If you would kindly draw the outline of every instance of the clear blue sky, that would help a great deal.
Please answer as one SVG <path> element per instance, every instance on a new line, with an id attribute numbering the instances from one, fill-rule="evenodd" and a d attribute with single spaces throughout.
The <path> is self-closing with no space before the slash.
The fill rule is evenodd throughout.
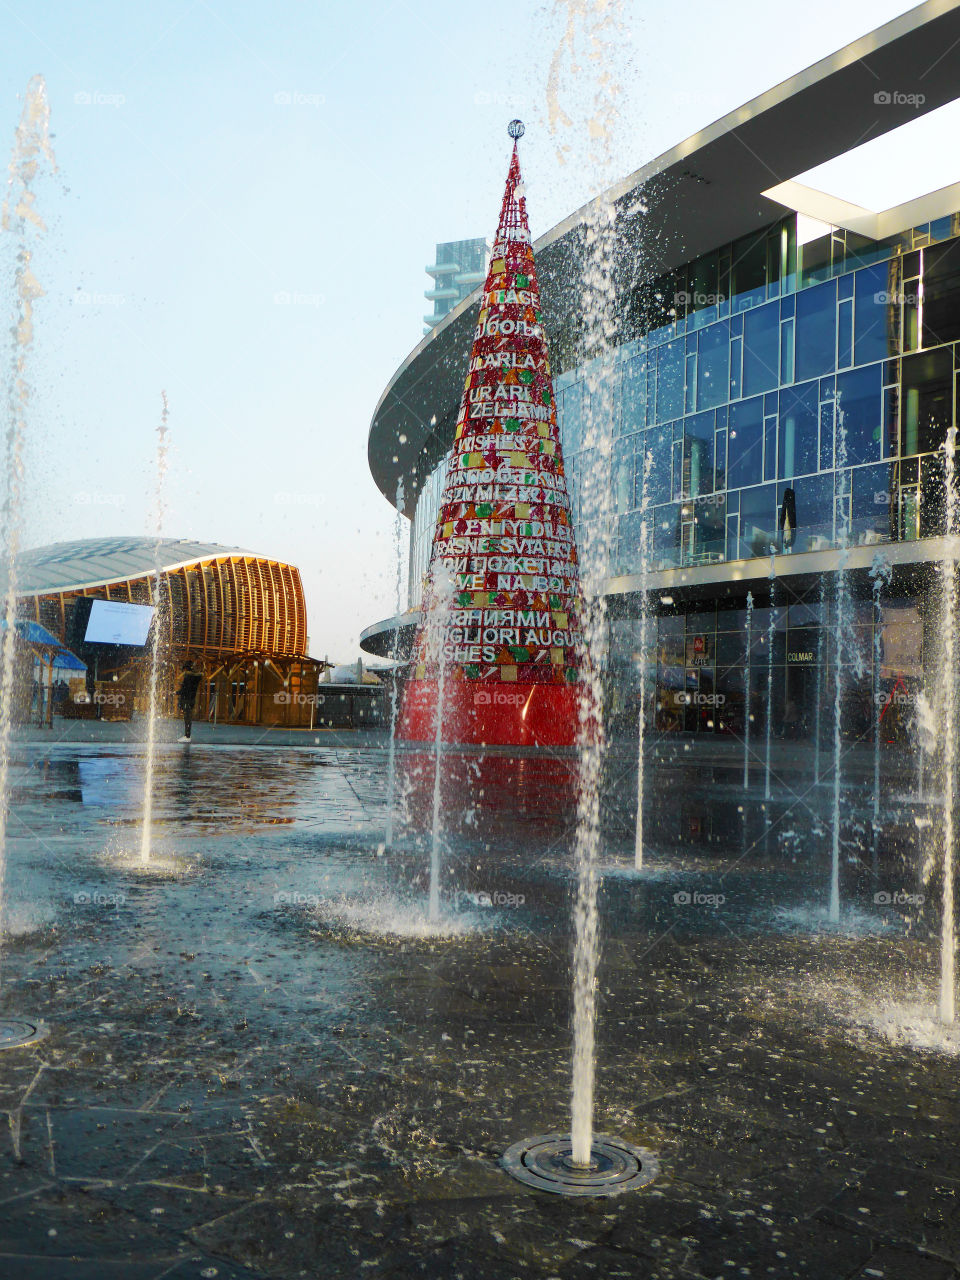
<path id="1" fill-rule="evenodd" d="M 0 129 L 8 152 L 29 76 L 41 71 L 48 84 L 59 173 L 41 185 L 40 201 L 49 229 L 34 261 L 47 295 L 38 305 L 27 479 L 29 545 L 89 535 L 150 531 L 154 436 L 163 388 L 169 393 L 172 449 L 166 534 L 237 545 L 294 562 L 304 574 L 313 654 L 353 661 L 360 629 L 393 610 L 393 512 L 368 477 L 366 443 L 370 416 L 390 375 L 420 338 L 434 242 L 493 233 L 508 157 L 505 123 L 516 114 L 528 121 L 523 153 L 533 234 L 541 234 L 592 194 L 582 168 L 559 160 L 546 126 L 545 77 L 568 8 L 497 0 L 479 6 L 411 0 L 369 4 L 152 0 L 150 4 L 0 0 Z M 756 5 L 756 0 L 688 0 L 681 6 L 623 3 L 625 36 L 608 66 L 623 89 L 610 179 L 624 175 L 722 114 L 911 6 L 881 1 L 809 0 L 801 10 Z M 591 111 L 595 70 L 586 58 L 579 76 L 566 81 L 563 104 L 574 143 Z M 11 281 L 10 244 L 6 244 L 2 280 Z"/>

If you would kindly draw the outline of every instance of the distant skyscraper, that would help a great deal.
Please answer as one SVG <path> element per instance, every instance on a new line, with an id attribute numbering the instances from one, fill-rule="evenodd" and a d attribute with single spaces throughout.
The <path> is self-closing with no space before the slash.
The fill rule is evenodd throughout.
<path id="1" fill-rule="evenodd" d="M 433 288 L 425 292 L 424 296 L 434 303 L 434 313 L 424 317 L 425 327 L 424 332 L 428 333 L 461 301 L 483 283 L 489 250 L 489 244 L 484 238 L 436 244 L 436 261 L 426 268 L 427 274 L 434 278 L 435 283 Z"/>

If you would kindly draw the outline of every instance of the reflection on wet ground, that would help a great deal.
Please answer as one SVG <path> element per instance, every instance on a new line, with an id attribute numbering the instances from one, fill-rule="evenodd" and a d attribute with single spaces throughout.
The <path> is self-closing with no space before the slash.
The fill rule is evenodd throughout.
<path id="1" fill-rule="evenodd" d="M 669 825 L 640 877 L 628 866 L 632 841 L 617 823 L 631 777 L 610 777 L 603 889 L 597 1127 L 658 1152 L 664 1172 L 652 1186 L 616 1201 L 566 1202 L 522 1188 L 499 1170 L 498 1158 L 514 1140 L 569 1124 L 571 761 L 450 760 L 446 773 L 445 920 L 437 931 L 425 919 L 426 836 L 408 822 L 395 850 L 382 849 L 386 762 L 377 750 L 161 748 L 151 867 L 139 866 L 140 747 L 21 745 L 15 758 L 1 1011 L 40 1015 L 51 1032 L 38 1046 L 0 1054 L 0 1274 L 28 1278 L 311 1276 L 584 1277 L 844 1276 L 949 1277 L 960 1268 L 957 1046 L 927 1021 L 937 969 L 930 902 L 896 903 L 896 893 L 918 895 L 910 839 L 858 858 L 852 834 L 842 927 L 828 932 L 819 913 L 827 852 L 812 815 L 796 841 L 769 837 L 772 822 L 726 819 L 706 832 Z M 433 762 L 405 756 L 401 792 L 409 814 L 423 811 Z M 653 787 L 654 807 L 692 805 L 699 779 L 677 767 Z"/>

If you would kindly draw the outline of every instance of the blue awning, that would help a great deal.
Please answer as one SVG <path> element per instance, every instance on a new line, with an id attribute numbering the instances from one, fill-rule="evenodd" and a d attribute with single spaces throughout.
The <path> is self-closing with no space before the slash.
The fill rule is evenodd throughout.
<path id="1" fill-rule="evenodd" d="M 51 666 L 62 670 L 87 671 L 87 665 L 63 644 L 56 635 L 35 621 L 18 619 L 14 624 L 15 633 L 29 644 L 41 646 L 45 649 L 54 651 Z M 0 630 L 6 627 L 6 620 L 0 620 Z"/>

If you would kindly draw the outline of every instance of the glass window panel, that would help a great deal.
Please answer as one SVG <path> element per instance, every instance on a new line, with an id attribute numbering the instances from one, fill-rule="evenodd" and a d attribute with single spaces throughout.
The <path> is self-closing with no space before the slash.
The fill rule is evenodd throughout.
<path id="1" fill-rule="evenodd" d="M 719 257 L 718 250 L 700 257 L 690 264 L 688 271 L 688 297 L 687 304 L 691 317 L 693 327 L 697 329 L 709 324 L 717 318 L 720 295 L 719 270 Z"/>
<path id="2" fill-rule="evenodd" d="M 680 504 L 672 504 L 656 508 L 653 514 L 654 558 L 657 565 L 661 568 L 678 566 L 680 561 Z"/>
<path id="3" fill-rule="evenodd" d="M 942 452 L 920 459 L 919 534 L 921 538 L 942 535 L 944 526 L 945 494 L 944 460 Z"/>
<path id="4" fill-rule="evenodd" d="M 766 230 L 739 239 L 733 244 L 731 267 L 731 289 L 733 310 L 740 312 L 763 302 L 766 295 L 767 262 Z"/>
<path id="5" fill-rule="evenodd" d="M 787 294 L 791 293 L 797 288 L 797 237 L 796 230 L 797 220 L 795 215 L 792 215 L 781 224 L 780 231 L 780 269 L 782 288 L 782 293 Z"/>
<path id="6" fill-rule="evenodd" d="M 803 291 L 797 295 L 796 312 L 796 347 L 795 364 L 797 379 L 803 380 L 832 371 L 834 367 L 836 344 L 836 291 L 835 282 L 831 282 Z"/>
<path id="7" fill-rule="evenodd" d="M 781 391 L 779 402 L 779 474 L 781 478 L 789 480 L 798 475 L 815 472 L 818 468 L 818 416 L 819 398 L 818 383 L 812 382 Z"/>
<path id="8" fill-rule="evenodd" d="M 684 425 L 682 495 L 692 497 L 711 492 L 713 484 L 715 416 L 713 412 L 704 412 L 685 419 Z"/>
<path id="9" fill-rule="evenodd" d="M 695 530 L 695 556 L 698 562 L 715 562 L 723 559 L 725 551 L 725 536 L 726 508 L 723 494 L 714 494 L 693 500 L 693 515 Z"/>
<path id="10" fill-rule="evenodd" d="M 895 457 L 898 453 L 898 433 L 900 396 L 898 387 L 886 387 L 883 392 L 883 419 L 882 432 L 884 457 Z"/>
<path id="11" fill-rule="evenodd" d="M 930 347 L 960 339 L 960 239 L 930 247 L 924 251 L 923 304 L 923 346 Z"/>
<path id="12" fill-rule="evenodd" d="M 840 301 L 838 308 L 837 363 L 839 368 L 849 367 L 853 362 L 853 307 L 851 301 Z"/>
<path id="13" fill-rule="evenodd" d="M 745 634 L 746 626 L 746 609 L 734 607 L 718 607 L 717 614 L 717 632 L 740 632 Z"/>
<path id="14" fill-rule="evenodd" d="M 715 440 L 715 470 L 714 489 L 718 491 L 726 488 L 726 469 L 727 435 L 726 428 L 717 429 Z"/>
<path id="15" fill-rule="evenodd" d="M 634 482 L 635 460 L 631 441 L 621 441 L 616 446 L 614 462 L 614 507 L 617 514 L 626 513 L 634 504 Z"/>
<path id="16" fill-rule="evenodd" d="M 564 391 L 562 399 L 562 446 L 564 454 L 568 456 L 578 452 L 581 446 L 583 426 L 583 384 L 578 382 L 569 387 Z"/>
<path id="17" fill-rule="evenodd" d="M 642 356 L 625 362 L 622 366 L 622 429 L 625 434 L 643 428 L 646 424 L 646 359 Z"/>
<path id="18" fill-rule="evenodd" d="M 727 390 L 729 382 L 729 352 L 730 346 L 729 323 L 721 320 L 699 334 L 699 351 L 696 407 L 701 409 L 714 407 L 727 399 Z"/>
<path id="19" fill-rule="evenodd" d="M 688 352 L 685 359 L 685 389 L 684 412 L 692 412 L 696 407 L 697 358 L 695 353 Z"/>
<path id="20" fill-rule="evenodd" d="M 878 460 L 881 454 L 882 394 L 882 365 L 876 364 L 837 375 L 838 434 L 842 429 L 846 437 L 846 465 L 851 466 Z"/>
<path id="21" fill-rule="evenodd" d="M 858 271 L 855 276 L 855 359 L 857 363 L 871 362 L 888 356 L 897 349 L 894 305 L 899 303 L 898 264 L 895 260 L 877 264 Z"/>
<path id="22" fill-rule="evenodd" d="M 851 540 L 854 545 L 866 545 L 891 540 L 891 513 L 893 509 L 895 490 L 894 464 L 882 463 L 877 465 L 855 468 L 852 473 L 852 517 Z"/>
<path id="23" fill-rule="evenodd" d="M 684 344 L 680 339 L 664 344 L 657 352 L 657 379 L 656 422 L 661 423 L 681 415 L 683 410 L 684 369 Z"/>
<path id="24" fill-rule="evenodd" d="M 952 233 L 952 219 L 949 215 L 945 217 L 931 221 L 930 226 L 930 236 L 932 241 L 938 241 L 946 239 L 950 237 Z"/>
<path id="25" fill-rule="evenodd" d="M 651 454 L 651 469 L 647 480 L 650 505 L 669 501 L 671 496 L 671 466 L 672 428 L 668 426 L 655 428 L 647 431 L 640 452 L 640 481 L 642 485 L 642 454 L 648 450 Z"/>
<path id="26" fill-rule="evenodd" d="M 768 484 L 741 491 L 740 532 L 740 558 L 752 558 L 769 556 L 778 539 L 778 514 L 776 485 Z"/>
<path id="27" fill-rule="evenodd" d="M 827 390 L 821 384 L 821 397 L 819 414 L 820 422 L 820 441 L 819 458 L 820 470 L 826 471 L 832 469 L 834 464 L 835 404 L 831 391 Z"/>
<path id="28" fill-rule="evenodd" d="M 732 400 L 740 398 L 742 391 L 742 354 L 743 340 L 741 335 L 732 339 L 730 349 L 730 384 L 729 398 Z"/>
<path id="29" fill-rule="evenodd" d="M 775 303 L 754 309 L 744 317 L 743 367 L 743 394 L 748 397 L 769 390 L 776 386 L 778 378 L 779 305 Z"/>
<path id="30" fill-rule="evenodd" d="M 774 480 L 776 476 L 777 417 L 775 413 L 764 418 L 764 480 Z"/>
<path id="31" fill-rule="evenodd" d="M 762 480 L 763 468 L 763 407 L 762 396 L 730 406 L 729 416 L 727 482 L 729 487 L 736 488 L 758 483 Z"/>
<path id="32" fill-rule="evenodd" d="M 793 548 L 794 552 L 821 550 L 831 547 L 833 540 L 833 489 L 832 476 L 828 474 L 797 478 L 793 485 L 795 496 L 797 526 Z"/>
<path id="33" fill-rule="evenodd" d="M 846 261 L 848 269 L 853 266 L 865 266 L 872 263 L 884 262 L 894 257 L 899 237 L 894 237 L 885 241 L 875 241 L 848 230 L 846 234 Z"/>
<path id="34" fill-rule="evenodd" d="M 801 290 L 818 281 L 828 280 L 832 270 L 832 235 L 829 231 L 825 234 L 817 237 L 798 247 L 798 256 L 800 260 L 800 282 Z"/>
<path id="35" fill-rule="evenodd" d="M 935 451 L 942 443 L 946 430 L 952 420 L 952 361 L 950 348 L 941 348 L 902 358 L 901 405 L 901 452 L 905 455 Z"/>
<path id="36" fill-rule="evenodd" d="M 790 318 L 781 322 L 780 339 L 780 381 L 785 384 L 793 382 L 795 376 L 794 345 L 795 320 Z"/>

